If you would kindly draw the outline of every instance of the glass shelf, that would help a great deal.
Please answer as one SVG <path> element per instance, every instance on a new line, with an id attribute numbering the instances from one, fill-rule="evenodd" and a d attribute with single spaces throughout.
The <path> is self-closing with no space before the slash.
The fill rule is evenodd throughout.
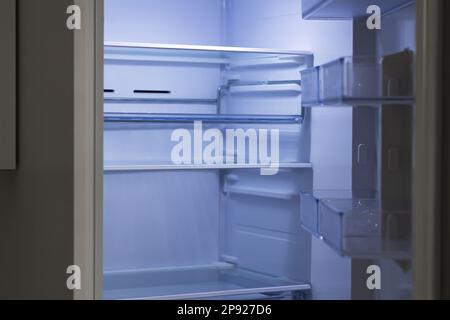
<path id="1" fill-rule="evenodd" d="M 235 269 L 232 265 L 226 266 L 212 266 L 186 267 L 138 271 L 106 273 L 104 277 L 105 287 L 104 298 L 108 300 L 125 299 L 148 300 L 175 300 L 198 299 L 239 298 L 246 296 L 251 299 L 258 300 L 290 296 L 291 299 L 311 290 L 311 285 L 262 275 L 239 269 Z"/>
<path id="2" fill-rule="evenodd" d="M 107 163 L 104 167 L 104 171 L 110 173 L 117 172 L 121 173 L 126 172 L 135 172 L 158 171 L 186 171 L 191 170 L 195 171 L 200 170 L 239 170 L 268 169 L 274 166 L 274 164 L 219 164 L 207 165 L 208 164 L 191 165 L 158 164 L 132 163 L 126 164 L 122 163 Z M 279 169 L 311 169 L 312 165 L 309 163 L 280 163 L 276 164 Z"/>
<path id="3" fill-rule="evenodd" d="M 141 98 L 135 97 L 131 98 L 127 97 L 109 97 L 105 96 L 104 99 L 104 103 L 123 104 L 179 104 L 190 105 L 188 104 L 197 105 L 218 105 L 218 99 L 204 99 L 186 98 L 182 99 L 178 98 L 159 98 L 139 97 Z"/>
<path id="4" fill-rule="evenodd" d="M 260 48 L 229 47 L 223 46 L 184 45 L 174 44 L 140 43 L 118 42 L 105 42 L 105 61 L 118 60 L 147 62 L 166 62 L 220 64 L 241 67 L 247 65 L 247 62 L 251 64 L 260 63 L 264 65 L 270 64 L 287 63 L 292 63 L 300 65 L 312 65 L 313 59 L 313 53 L 305 51 L 283 50 Z"/>
<path id="5" fill-rule="evenodd" d="M 380 7 L 383 16 L 391 14 L 401 9 L 414 4 L 415 0 L 379 0 L 375 1 L 371 0 L 302 0 L 303 18 L 309 20 L 344 20 L 353 19 L 353 18 L 367 15 L 367 8 L 371 5 L 377 5 Z"/>
<path id="6" fill-rule="evenodd" d="M 352 191 L 318 191 L 311 193 L 301 193 L 301 221 L 303 228 L 322 240 L 342 256 L 357 258 L 389 258 L 402 260 L 411 258 L 410 241 L 407 229 L 410 224 L 410 212 L 383 212 L 380 208 L 380 202 L 372 198 L 358 198 L 352 197 Z"/>
<path id="7" fill-rule="evenodd" d="M 250 187 L 227 186 L 224 190 L 224 194 L 229 194 L 242 195 L 263 198 L 268 198 L 280 200 L 293 200 L 298 199 L 299 195 L 297 194 L 299 193 L 292 190 L 277 190 L 260 188 Z"/>
<path id="8" fill-rule="evenodd" d="M 201 121 L 205 123 L 228 124 L 226 123 L 235 124 L 301 124 L 303 120 L 303 116 L 297 115 L 249 115 L 199 114 L 162 114 L 140 113 L 105 113 L 104 117 L 104 121 L 110 123 L 188 123 L 192 123 L 196 121 Z"/>
<path id="9" fill-rule="evenodd" d="M 302 71 L 302 78 L 303 90 L 302 103 L 303 107 L 330 106 L 352 106 L 409 105 L 414 104 L 413 80 L 414 70 L 414 53 L 408 49 L 403 52 L 381 58 L 375 57 L 345 57 L 320 66 Z"/>

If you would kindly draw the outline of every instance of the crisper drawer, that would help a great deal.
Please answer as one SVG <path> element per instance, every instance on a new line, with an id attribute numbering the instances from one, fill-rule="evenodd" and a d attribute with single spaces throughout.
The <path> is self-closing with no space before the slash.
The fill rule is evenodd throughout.
<path id="1" fill-rule="evenodd" d="M 303 99 L 301 104 L 305 107 L 311 107 L 324 105 L 339 106 L 372 105 L 402 104 L 409 105 L 414 103 L 414 55 L 412 51 L 406 50 L 400 53 L 380 58 L 367 56 L 363 57 L 346 57 L 330 62 L 319 67 L 311 68 L 302 72 Z"/>

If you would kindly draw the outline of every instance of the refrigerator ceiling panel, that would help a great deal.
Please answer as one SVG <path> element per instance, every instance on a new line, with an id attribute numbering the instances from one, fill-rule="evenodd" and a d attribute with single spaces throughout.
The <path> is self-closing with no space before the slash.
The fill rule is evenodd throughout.
<path id="1" fill-rule="evenodd" d="M 384 0 L 380 1 L 366 0 L 303 0 L 303 18 L 312 20 L 316 19 L 321 20 L 339 20 L 343 19 L 345 20 L 363 16 L 367 14 L 367 8 L 372 5 L 376 5 L 380 7 L 382 15 L 388 15 L 415 3 L 415 0 Z"/>

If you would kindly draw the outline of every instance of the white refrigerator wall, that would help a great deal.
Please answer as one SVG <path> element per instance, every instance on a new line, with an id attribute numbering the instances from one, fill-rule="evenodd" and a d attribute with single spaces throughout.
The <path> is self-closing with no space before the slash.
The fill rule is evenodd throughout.
<path id="1" fill-rule="evenodd" d="M 177 266 L 206 265 L 218 261 L 219 240 L 217 233 L 219 222 L 219 174 L 213 171 L 199 172 L 167 172 L 105 173 L 104 218 L 104 268 L 105 272 Z M 105 0 L 105 41 L 221 45 L 222 2 L 218 0 Z M 164 64 L 158 65 L 132 64 L 114 61 L 106 61 L 105 74 L 105 88 L 116 90 L 115 95 L 123 97 L 131 96 L 134 90 L 172 90 L 172 97 L 214 99 L 220 82 L 220 69 L 219 65 L 193 66 Z M 141 127 L 133 125 L 129 127 L 125 126 L 105 127 L 105 164 L 170 163 L 171 132 L 182 125 L 158 125 Z M 105 112 L 169 112 L 187 112 L 210 113 L 215 112 L 215 106 L 169 105 L 105 104 Z"/>
<path id="2" fill-rule="evenodd" d="M 217 261 L 220 245 L 217 232 L 219 224 L 220 205 L 219 174 L 215 172 L 163 174 L 151 173 L 126 174 L 106 173 L 105 178 L 105 270 L 110 271 L 207 264 Z M 317 65 L 352 53 L 352 24 L 348 21 L 302 21 L 300 0 L 249 0 L 243 1 L 193 0 L 189 1 L 175 0 L 106 0 L 105 41 L 149 42 L 260 47 L 313 51 Z M 319 241 L 313 240 L 301 229 L 298 219 L 298 202 L 285 203 L 272 201 L 273 210 L 268 212 L 268 220 L 257 219 L 246 223 L 260 230 L 260 225 L 271 221 L 272 217 L 277 217 L 279 226 L 286 225 L 269 234 L 259 233 L 251 239 L 240 241 L 237 236 L 234 250 L 246 267 L 259 268 L 265 273 L 287 274 L 294 278 L 313 282 L 316 298 L 349 298 L 350 262 L 338 256 Z M 310 157 L 314 167 L 313 189 L 351 189 L 351 161 L 352 114 L 350 109 L 313 110 L 311 126 L 312 136 Z M 153 89 L 164 90 L 169 88 L 137 88 L 144 83 L 150 86 L 162 79 L 173 88 L 179 88 L 204 98 L 212 98 L 220 82 L 220 69 L 198 70 L 191 69 L 175 70 L 172 74 L 166 70 L 155 74 L 154 69 L 141 66 L 137 75 L 129 67 L 120 63 L 112 63 L 106 68 L 105 88 L 118 90 L 117 94 L 125 96 L 134 89 Z M 151 160 L 164 161 L 170 141 L 171 128 L 151 130 L 129 130 L 108 128 L 105 132 L 105 163 L 132 163 Z M 265 247 L 275 250 L 256 256 L 280 260 L 264 265 L 257 259 L 250 259 L 251 249 L 248 245 L 258 239 L 280 239 Z M 234 198 L 227 201 L 238 222 L 249 214 L 248 199 Z M 106 105 L 106 111 L 160 111 L 164 106 Z M 308 137 L 300 133 L 290 132 L 300 138 L 291 139 L 290 146 L 293 150 L 302 150 L 302 138 Z M 298 179 L 299 183 L 296 187 L 312 188 L 306 179 Z M 207 86 L 199 86 L 198 82 L 206 73 L 209 78 Z M 181 113 L 186 106 L 173 105 L 171 111 Z M 253 230 L 241 230 L 240 235 L 257 234 Z M 333 265 L 336 271 L 332 272 L 318 267 Z M 258 183 L 259 179 L 248 179 L 243 175 L 242 180 Z M 292 225 L 298 225 L 298 230 L 292 230 Z M 299 159 L 306 161 L 304 152 Z M 203 108 L 195 111 L 206 113 Z"/>
<path id="3" fill-rule="evenodd" d="M 222 37 L 222 0 L 125 0 L 105 0 L 105 41 L 115 41 L 184 44 L 221 45 Z"/>
<path id="4" fill-rule="evenodd" d="M 228 29 L 225 33 L 228 45 L 236 46 L 274 47 L 288 49 L 307 50 L 313 52 L 316 66 L 341 57 L 352 55 L 353 50 L 352 27 L 352 21 L 306 21 L 301 18 L 301 1 L 297 0 L 229 0 L 227 4 Z M 344 108 L 334 109 L 328 108 L 322 109 L 313 109 L 311 121 L 311 160 L 314 170 L 313 189 L 348 190 L 352 188 L 352 110 Z M 311 281 L 313 288 L 314 299 L 351 299 L 351 260 L 341 257 L 319 240 L 313 238 L 311 252 Z"/>

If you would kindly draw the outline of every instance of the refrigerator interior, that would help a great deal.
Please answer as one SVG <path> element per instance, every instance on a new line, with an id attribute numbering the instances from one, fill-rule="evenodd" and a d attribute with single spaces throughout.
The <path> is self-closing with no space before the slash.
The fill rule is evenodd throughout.
<path id="1" fill-rule="evenodd" d="M 410 152 L 414 96 L 412 86 L 398 86 L 408 80 L 395 78 L 412 70 L 415 44 L 415 9 L 412 1 L 375 1 L 390 11 L 383 19 L 383 26 L 369 46 L 359 43 L 357 15 L 361 15 L 361 1 L 263 0 L 105 0 L 104 208 L 103 229 L 104 299 L 393 299 L 408 298 L 411 290 L 410 249 L 410 194 L 405 185 L 410 177 L 410 159 L 403 154 Z M 382 290 L 375 292 L 366 289 L 367 265 L 380 265 L 383 271 Z M 402 181 L 389 189 L 386 185 L 394 179 Z M 393 144 L 402 146 L 400 150 L 384 147 Z M 394 129 L 399 120 L 406 129 Z M 384 170 L 384 156 L 391 165 Z M 357 143 L 361 137 L 371 143 Z"/>

